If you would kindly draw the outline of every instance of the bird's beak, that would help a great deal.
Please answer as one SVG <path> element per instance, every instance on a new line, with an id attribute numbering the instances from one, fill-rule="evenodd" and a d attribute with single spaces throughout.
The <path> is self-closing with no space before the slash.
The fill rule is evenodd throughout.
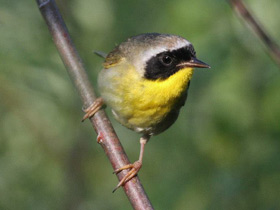
<path id="1" fill-rule="evenodd" d="M 179 67 L 186 67 L 201 68 L 212 68 L 209 65 L 201 61 L 196 58 L 192 57 L 190 61 L 184 62 L 177 65 Z"/>

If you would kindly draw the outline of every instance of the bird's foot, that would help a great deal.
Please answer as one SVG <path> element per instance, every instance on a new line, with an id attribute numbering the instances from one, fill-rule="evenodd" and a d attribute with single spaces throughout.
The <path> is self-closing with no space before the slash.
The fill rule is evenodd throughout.
<path id="1" fill-rule="evenodd" d="M 100 110 L 104 103 L 103 99 L 101 98 L 97 98 L 88 108 L 83 111 L 86 113 L 83 118 L 82 121 L 82 122 L 88 118 L 92 117 L 96 112 Z"/>
<path id="2" fill-rule="evenodd" d="M 120 187 L 124 185 L 124 184 L 130 180 L 135 176 L 136 176 L 139 171 L 140 170 L 142 166 L 142 162 L 138 160 L 137 162 L 136 160 L 133 164 L 129 164 L 122 167 L 118 169 L 113 172 L 115 174 L 117 174 L 122 171 L 128 169 L 130 169 L 130 171 L 123 177 L 115 188 L 114 187 L 113 193 Z"/>

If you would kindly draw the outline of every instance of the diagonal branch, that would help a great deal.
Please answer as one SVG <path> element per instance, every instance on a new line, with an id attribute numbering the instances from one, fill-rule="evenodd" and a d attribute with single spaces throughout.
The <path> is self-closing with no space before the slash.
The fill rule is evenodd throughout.
<path id="1" fill-rule="evenodd" d="M 256 34 L 262 41 L 268 49 L 268 51 L 270 55 L 278 65 L 280 68 L 280 49 L 278 45 L 272 39 L 256 19 L 249 11 L 246 7 L 242 0 L 229 0 L 230 3 L 236 12 L 237 13 L 242 17 L 244 22 L 248 23 L 252 28 Z"/>
<path id="2" fill-rule="evenodd" d="M 41 13 L 45 20 L 63 62 L 84 104 L 84 108 L 90 106 L 96 98 L 92 87 L 88 79 L 83 63 L 74 46 L 67 29 L 54 0 L 36 0 Z M 130 163 L 121 144 L 104 111 L 101 110 L 91 118 L 91 122 L 100 139 L 99 143 L 100 143 L 111 163 L 114 170 Z M 153 208 L 137 176 L 124 185 L 124 190 L 128 198 L 134 209 L 143 210 L 149 210 Z M 127 172 L 122 172 L 118 174 L 119 181 Z"/>

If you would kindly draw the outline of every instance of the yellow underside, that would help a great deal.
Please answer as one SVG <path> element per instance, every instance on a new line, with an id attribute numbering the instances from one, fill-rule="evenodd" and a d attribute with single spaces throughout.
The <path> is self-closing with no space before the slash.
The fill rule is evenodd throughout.
<path id="1" fill-rule="evenodd" d="M 121 77 L 114 76 L 112 79 L 113 84 L 119 84 L 114 87 L 114 94 L 116 98 L 112 100 L 112 98 L 108 100 L 110 104 L 109 104 L 116 112 L 119 116 L 121 123 L 129 127 L 145 127 L 152 126 L 158 123 L 173 109 L 175 104 L 186 90 L 188 83 L 192 76 L 193 72 L 193 68 L 184 68 L 168 78 L 164 80 L 148 80 L 141 77 L 136 73 L 134 69 L 130 68 L 125 71 L 125 74 L 122 70 L 120 74 L 115 74 Z M 109 71 L 113 69 L 108 69 L 104 71 Z"/>

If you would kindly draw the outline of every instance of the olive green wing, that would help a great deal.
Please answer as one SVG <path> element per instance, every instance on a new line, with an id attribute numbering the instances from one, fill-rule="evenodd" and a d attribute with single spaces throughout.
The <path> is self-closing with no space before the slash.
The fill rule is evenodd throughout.
<path id="1" fill-rule="evenodd" d="M 103 64 L 104 68 L 107 69 L 112 67 L 120 63 L 123 59 L 123 57 L 118 47 L 117 46 L 114 50 L 109 53 L 105 59 L 105 62 Z"/>

